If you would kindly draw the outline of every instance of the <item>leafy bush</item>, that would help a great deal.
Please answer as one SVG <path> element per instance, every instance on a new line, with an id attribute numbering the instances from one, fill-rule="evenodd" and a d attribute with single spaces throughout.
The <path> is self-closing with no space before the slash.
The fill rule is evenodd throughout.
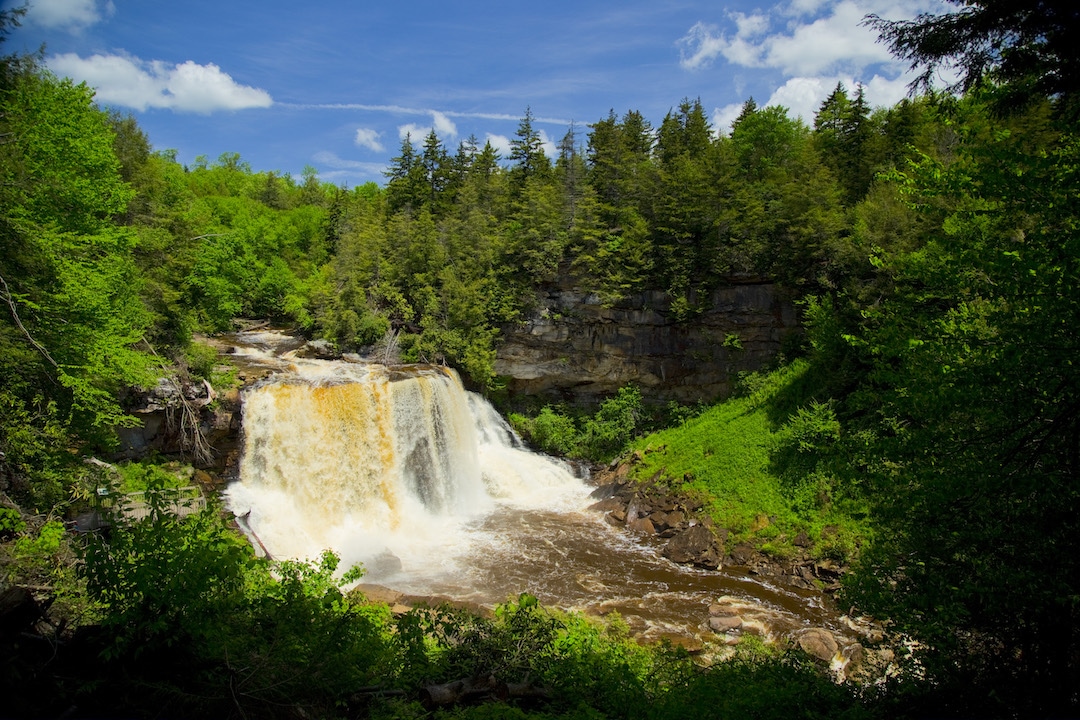
<path id="1" fill-rule="evenodd" d="M 625 386 L 619 390 L 616 396 L 603 402 L 594 417 L 585 422 L 582 443 L 590 458 L 602 460 L 609 459 L 615 455 L 635 437 L 643 414 L 642 397 L 639 389 L 632 386 Z"/>

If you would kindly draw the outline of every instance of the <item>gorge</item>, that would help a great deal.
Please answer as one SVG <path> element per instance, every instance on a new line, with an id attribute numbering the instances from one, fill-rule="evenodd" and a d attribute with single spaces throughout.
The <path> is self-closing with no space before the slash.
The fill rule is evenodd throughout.
<path id="1" fill-rule="evenodd" d="M 593 488 L 565 462 L 528 450 L 497 412 L 479 395 L 465 391 L 453 370 L 437 366 L 389 366 L 298 358 L 288 337 L 266 332 L 236 335 L 233 359 L 243 365 L 272 371 L 243 392 L 243 452 L 238 479 L 226 489 L 228 504 L 255 545 L 276 558 L 311 558 L 328 547 L 340 555 L 345 567 L 360 562 L 366 568 L 363 589 L 394 588 L 394 596 L 432 602 L 447 601 L 488 608 L 526 591 L 545 604 L 601 616 L 616 611 L 642 639 L 671 638 L 698 648 L 704 640 L 734 641 L 745 631 L 774 640 L 825 627 L 845 646 L 855 646 L 857 635 L 819 592 L 784 586 L 736 567 L 715 571 L 679 565 L 661 556 L 660 539 L 633 535 L 606 522 L 602 512 L 591 510 Z M 843 666 L 849 658 L 838 651 L 834 659 Z"/>

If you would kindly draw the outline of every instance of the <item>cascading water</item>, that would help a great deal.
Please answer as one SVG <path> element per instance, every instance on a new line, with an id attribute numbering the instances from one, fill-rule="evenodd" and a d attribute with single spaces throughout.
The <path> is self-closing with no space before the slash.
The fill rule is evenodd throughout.
<path id="1" fill-rule="evenodd" d="M 454 371 L 430 365 L 391 369 L 377 365 L 297 361 L 290 372 L 273 376 L 246 391 L 244 399 L 244 448 L 239 481 L 229 489 L 229 504 L 274 557 L 313 557 L 326 548 L 335 549 L 346 563 L 362 561 L 374 575 L 431 573 L 433 560 L 443 572 L 477 540 L 468 524 L 491 512 L 496 505 L 539 506 L 582 503 L 587 490 L 561 462 L 526 451 L 500 416 L 480 397 L 465 391 Z"/>
<path id="2" fill-rule="evenodd" d="M 244 391 L 244 448 L 239 480 L 227 490 L 227 503 L 261 546 L 276 558 L 313 558 L 329 547 L 341 556 L 344 568 L 361 561 L 368 570 L 365 582 L 384 584 L 412 596 L 434 596 L 489 605 L 529 591 L 544 603 L 599 614 L 617 610 L 641 637 L 714 637 L 708 626 L 710 604 L 721 602 L 737 608 L 749 627 L 757 622 L 765 634 L 776 635 L 812 624 L 836 627 L 836 617 L 815 594 L 777 586 L 739 570 L 712 572 L 675 565 L 661 557 L 655 539 L 632 537 L 587 509 L 589 488 L 560 461 L 526 450 L 497 412 L 479 396 L 466 392 L 454 372 L 434 365 L 393 368 L 355 363 L 295 359 L 280 349 L 298 346 L 293 339 L 272 333 L 239 336 L 231 357 L 249 376 L 271 374 Z"/>

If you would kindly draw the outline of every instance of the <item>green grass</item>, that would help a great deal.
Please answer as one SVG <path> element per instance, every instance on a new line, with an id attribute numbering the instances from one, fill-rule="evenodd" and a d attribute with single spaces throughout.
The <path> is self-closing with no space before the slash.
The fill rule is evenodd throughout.
<path id="1" fill-rule="evenodd" d="M 674 427 L 637 439 L 630 448 L 642 451 L 643 463 L 634 470 L 638 479 L 650 478 L 660 471 L 672 488 L 703 499 L 712 518 L 732 533 L 734 541 L 753 540 L 774 556 L 783 557 L 795 551 L 790 541 L 803 530 L 816 542 L 815 552 L 846 559 L 867 531 L 859 516 L 859 502 L 843 495 L 841 483 L 829 472 L 832 448 L 824 441 L 821 447 L 808 446 L 791 450 L 784 440 L 793 436 L 790 428 L 814 406 L 814 384 L 809 363 L 796 361 L 772 372 L 747 377 L 742 395 L 717 404 L 700 415 Z"/>

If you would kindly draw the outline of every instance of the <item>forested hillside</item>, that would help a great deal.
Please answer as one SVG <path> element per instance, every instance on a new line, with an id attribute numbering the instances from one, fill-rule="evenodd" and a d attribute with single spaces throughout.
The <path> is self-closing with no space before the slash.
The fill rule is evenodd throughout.
<path id="1" fill-rule="evenodd" d="M 810 125 L 749 99 L 729 131 L 712 127 L 699 100 L 682 99 L 656 124 L 630 109 L 569 130 L 549 158 L 527 108 L 507 158 L 472 138 L 450 149 L 436 134 L 405 139 L 383 186 L 344 187 L 252 168 L 234 153 L 184 166 L 168 149 L 156 149 L 133 118 L 98 107 L 89 88 L 51 75 L 34 56 L 8 55 L 0 61 L 0 588 L 44 587 L 53 595 L 53 642 L 72 644 L 57 676 L 38 640 L 4 636 L 2 668 L 20 716 L 129 687 L 112 707 L 129 715 L 178 697 L 178 713 L 297 714 L 301 711 L 412 717 L 416 687 L 473 673 L 538 678 L 561 694 L 505 716 L 686 717 L 727 697 L 729 713 L 910 716 L 1068 716 L 1080 712 L 1080 339 L 1080 134 L 1077 127 L 1075 9 L 1050 2 L 1043 18 L 990 1 L 965 4 L 965 25 L 875 22 L 896 53 L 925 69 L 956 59 L 964 75 L 954 93 L 928 91 L 890 108 L 870 108 L 861 88 L 835 87 Z M 840 600 L 884 620 L 919 649 L 907 673 L 875 690 L 838 689 L 798 660 L 752 655 L 710 675 L 670 648 L 641 650 L 619 633 L 538 609 L 527 596 L 502 608 L 494 620 L 434 614 L 391 620 L 387 609 L 355 604 L 336 589 L 331 556 L 319 566 L 259 562 L 210 512 L 184 523 L 165 514 L 86 546 L 61 532 L 65 510 L 95 487 L 97 467 L 83 461 L 115 448 L 115 427 L 135 422 L 121 403 L 126 388 L 152 386 L 160 376 L 209 377 L 214 361 L 191 338 L 230 329 L 237 318 L 264 318 L 384 359 L 447 363 L 488 392 L 500 387 L 493 365 L 502 329 L 526 318 L 541 287 L 565 281 L 610 303 L 638 290 L 665 290 L 679 320 L 690 324 L 712 290 L 746 275 L 772 279 L 800 297 L 804 341 L 777 362 L 779 376 L 747 378 L 746 395 L 701 417 L 697 432 L 742 411 L 774 439 L 758 449 L 808 527 L 837 511 L 856 515 L 860 536 Z M 518 421 L 539 445 L 584 458 L 612 457 L 649 426 L 629 387 L 592 417 L 570 418 L 551 406 Z M 668 462 L 710 478 L 718 462 L 703 454 Z M 754 406 L 754 390 L 796 375 L 799 381 Z M 671 407 L 653 417 L 684 421 L 691 411 Z M 4 10 L 1 30 L 19 17 Z"/>

